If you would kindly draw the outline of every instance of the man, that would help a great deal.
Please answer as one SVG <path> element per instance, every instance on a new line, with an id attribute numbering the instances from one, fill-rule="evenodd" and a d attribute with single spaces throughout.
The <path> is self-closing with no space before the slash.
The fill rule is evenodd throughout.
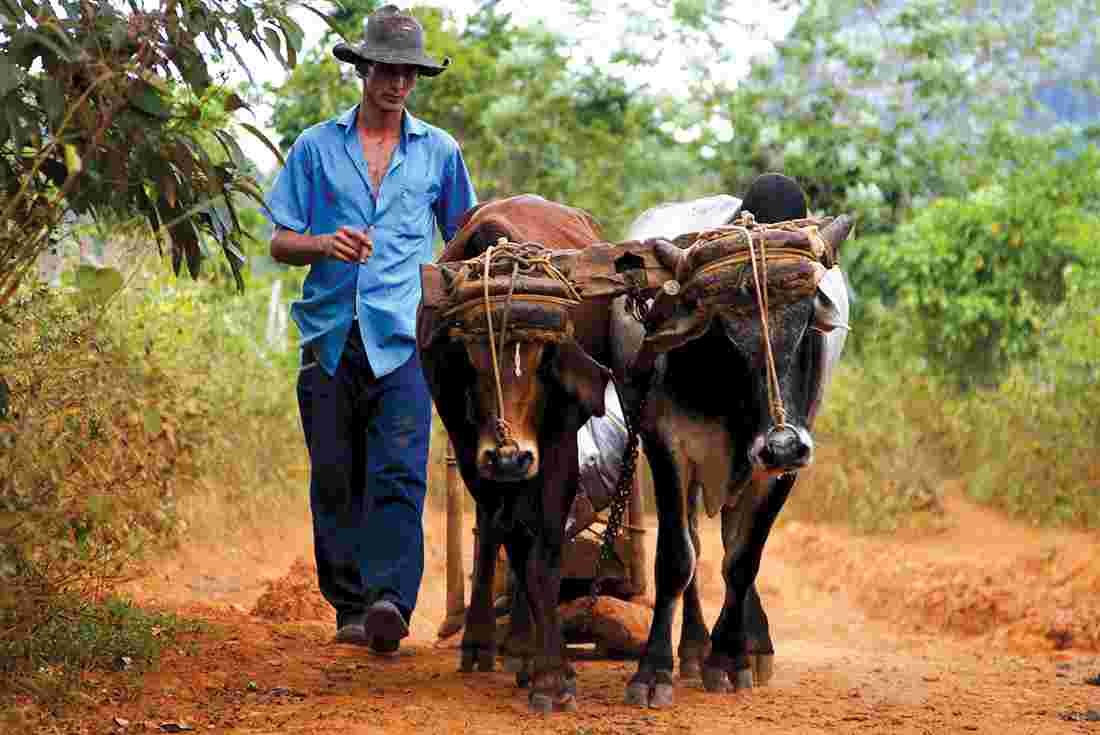
<path id="1" fill-rule="evenodd" d="M 395 654 L 407 632 L 423 574 L 423 509 L 431 415 L 430 400 L 415 345 L 415 318 L 420 297 L 419 266 L 431 260 L 435 224 L 448 241 L 457 232 L 459 217 L 477 202 L 458 143 L 445 132 L 412 116 L 404 105 L 419 76 L 436 76 L 447 67 L 424 54 L 422 26 L 390 4 L 369 17 L 365 41 L 359 45 L 339 44 L 333 52 L 338 59 L 353 64 L 362 80 L 362 101 L 342 115 L 308 129 L 295 142 L 266 202 L 275 228 L 270 254 L 281 263 L 310 266 L 301 298 L 291 309 L 302 338 L 302 361 L 297 388 L 301 417 L 311 462 L 311 504 L 319 587 L 336 612 L 338 642 L 365 645 L 378 654 Z"/>

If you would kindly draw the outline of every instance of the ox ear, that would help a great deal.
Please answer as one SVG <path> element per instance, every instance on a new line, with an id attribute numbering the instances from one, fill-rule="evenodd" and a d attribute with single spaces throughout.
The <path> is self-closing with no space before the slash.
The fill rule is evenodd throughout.
<path id="1" fill-rule="evenodd" d="M 558 344 L 549 363 L 549 374 L 568 395 L 579 402 L 588 415 L 603 416 L 605 412 L 604 396 L 608 384 L 611 379 L 611 371 L 593 359 L 572 339 Z"/>
<path id="2" fill-rule="evenodd" d="M 834 267 L 827 270 L 819 283 L 814 299 L 814 318 L 813 327 L 819 331 L 827 334 L 836 329 L 848 330 L 849 304 L 847 288 L 844 278 L 839 268 Z"/>

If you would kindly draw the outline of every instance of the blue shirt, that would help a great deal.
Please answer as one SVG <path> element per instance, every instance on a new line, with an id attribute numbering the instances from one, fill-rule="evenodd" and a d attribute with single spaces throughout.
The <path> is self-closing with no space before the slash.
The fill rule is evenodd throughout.
<path id="1" fill-rule="evenodd" d="M 329 234 L 344 226 L 355 229 L 371 228 L 374 251 L 366 263 L 349 263 L 332 257 L 314 261 L 304 283 L 302 298 L 292 304 L 291 313 L 301 333 L 302 346 L 312 345 L 323 370 L 334 375 L 345 343 L 356 317 L 371 368 L 378 378 L 405 364 L 415 349 L 415 318 L 421 295 L 419 265 L 432 261 L 434 229 L 437 224 L 445 240 L 453 239 L 460 216 L 478 202 L 459 147 L 453 136 L 404 112 L 400 138 L 378 191 L 374 193 L 356 127 L 358 104 L 339 117 L 311 127 L 296 140 L 266 200 L 267 215 L 274 225 L 300 233 Z"/>

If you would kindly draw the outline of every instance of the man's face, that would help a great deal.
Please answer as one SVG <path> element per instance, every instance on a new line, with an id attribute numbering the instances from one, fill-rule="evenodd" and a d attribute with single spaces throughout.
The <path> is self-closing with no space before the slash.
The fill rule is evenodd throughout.
<path id="1" fill-rule="evenodd" d="M 391 111 L 398 111 L 404 108 L 406 98 L 415 86 L 417 78 L 417 67 L 409 65 L 395 65 L 376 62 L 359 68 L 359 75 L 364 79 L 364 95 L 370 103 L 382 110 Z"/>

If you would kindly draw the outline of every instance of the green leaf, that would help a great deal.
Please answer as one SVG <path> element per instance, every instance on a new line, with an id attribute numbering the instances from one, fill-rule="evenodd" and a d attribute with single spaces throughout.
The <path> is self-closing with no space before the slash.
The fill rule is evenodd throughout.
<path id="1" fill-rule="evenodd" d="M 155 436 L 160 434 L 162 430 L 162 418 L 160 412 L 154 408 L 147 408 L 143 413 L 143 426 L 146 433 L 151 436 Z"/>
<path id="2" fill-rule="evenodd" d="M 288 269 L 268 255 L 254 255 L 248 257 L 249 268 L 252 274 L 257 277 L 260 277 L 284 271 Z"/>
<path id="3" fill-rule="evenodd" d="M 97 304 L 105 304 L 123 285 L 123 276 L 118 270 L 111 268 L 99 268 L 89 265 L 80 265 L 76 271 L 74 280 L 76 286 L 84 295 Z"/>
<path id="4" fill-rule="evenodd" d="M 64 149 L 65 165 L 69 176 L 75 175 L 81 171 L 83 167 L 82 160 L 75 145 L 69 144 L 65 144 Z"/>
<path id="5" fill-rule="evenodd" d="M 152 116 L 166 119 L 171 116 L 171 111 L 158 89 L 148 81 L 142 80 L 137 80 L 131 90 L 130 100 L 134 107 Z"/>
<path id="6" fill-rule="evenodd" d="M 10 62 L 6 56 L 0 58 L 0 97 L 4 96 L 17 87 L 21 81 L 22 75 L 18 67 Z"/>
<path id="7" fill-rule="evenodd" d="M 257 138 L 275 155 L 280 164 L 285 167 L 286 163 L 282 154 L 279 150 L 262 131 L 250 124 L 241 122 L 240 125 Z"/>
<path id="8" fill-rule="evenodd" d="M 235 139 L 223 130 L 215 130 L 214 134 L 222 145 L 226 152 L 227 156 L 230 161 L 238 166 L 242 165 L 247 160 L 246 156 Z"/>
<path id="9" fill-rule="evenodd" d="M 264 29 L 264 39 L 266 44 L 275 54 L 284 68 L 290 68 L 282 50 L 282 40 L 278 33 L 275 29 L 269 27 Z"/>
<path id="10" fill-rule="evenodd" d="M 57 80 L 47 77 L 40 80 L 41 103 L 51 124 L 56 130 L 64 119 L 66 108 L 66 101 L 64 89 Z"/>

